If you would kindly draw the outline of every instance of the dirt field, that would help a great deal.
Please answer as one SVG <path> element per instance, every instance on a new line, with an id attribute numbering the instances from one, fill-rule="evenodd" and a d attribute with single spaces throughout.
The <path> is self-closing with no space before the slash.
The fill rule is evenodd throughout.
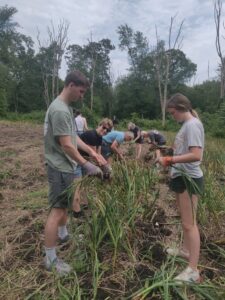
<path id="1" fill-rule="evenodd" d="M 43 233 L 44 225 L 47 215 L 47 180 L 43 160 L 43 130 L 42 126 L 22 123 L 0 122 L 0 200 L 1 206 L 0 217 L 1 221 L 0 234 L 0 248 L 1 252 L 0 261 L 0 279 L 4 278 L 3 282 L 0 286 L 0 299 L 25 299 L 27 295 L 31 295 L 28 299 L 42 299 L 32 297 L 32 291 L 39 289 L 46 289 L 46 283 L 51 287 L 54 281 L 49 273 L 45 272 L 42 267 L 43 255 Z M 177 218 L 177 213 L 173 204 L 168 204 L 168 199 L 172 197 L 168 190 L 168 186 L 163 183 L 160 186 L 160 194 L 158 204 L 158 211 L 154 217 L 154 224 L 161 222 L 168 223 L 168 226 L 164 226 L 161 231 L 161 240 L 166 244 L 177 236 L 178 227 L 170 224 Z M 219 270 L 218 265 L 214 265 L 213 257 L 203 256 L 201 261 L 203 277 L 212 279 L 220 275 L 223 269 Z M 155 252 L 156 257 L 162 255 L 162 262 L 164 255 L 158 247 Z M 66 256 L 69 252 L 69 248 L 61 249 Z M 58 299 L 55 291 L 52 291 L 52 299 Z M 143 231 L 145 224 L 137 224 Z M 147 146 L 144 147 L 143 156 L 147 151 Z M 206 239 L 202 232 L 202 239 Z M 206 238 L 211 239 L 211 234 Z"/>

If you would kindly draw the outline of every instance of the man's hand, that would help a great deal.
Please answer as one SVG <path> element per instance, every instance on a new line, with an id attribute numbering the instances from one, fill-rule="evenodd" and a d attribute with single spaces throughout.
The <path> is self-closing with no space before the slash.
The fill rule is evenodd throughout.
<path id="1" fill-rule="evenodd" d="M 108 163 L 104 165 L 101 167 L 101 168 L 103 172 L 103 178 L 106 179 L 111 179 L 112 177 L 112 168 Z"/>
<path id="2" fill-rule="evenodd" d="M 101 169 L 93 164 L 87 161 L 87 162 L 82 165 L 82 166 L 84 169 L 87 175 L 94 176 L 99 176 L 102 180 L 103 176 L 103 173 Z"/>
<path id="3" fill-rule="evenodd" d="M 106 163 L 107 165 L 107 162 L 102 155 L 97 153 L 94 151 L 93 150 L 90 154 L 91 157 L 101 166 L 105 165 Z"/>

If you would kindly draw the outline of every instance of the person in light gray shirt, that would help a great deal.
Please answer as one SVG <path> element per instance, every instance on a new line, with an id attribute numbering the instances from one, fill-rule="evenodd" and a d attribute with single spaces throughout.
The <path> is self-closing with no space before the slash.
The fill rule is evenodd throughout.
<path id="1" fill-rule="evenodd" d="M 181 217 L 183 232 L 183 244 L 181 249 L 168 248 L 167 251 L 169 255 L 182 256 L 188 260 L 188 265 L 186 269 L 174 278 L 178 281 L 189 282 L 200 282 L 200 276 L 199 271 L 197 268 L 199 259 L 200 247 L 200 236 L 196 220 L 198 199 L 198 194 L 202 194 L 203 188 L 203 174 L 200 165 L 202 160 L 204 147 L 204 129 L 202 124 L 198 117 L 197 113 L 192 108 L 189 99 L 183 95 L 178 93 L 171 97 L 167 104 L 167 110 L 173 117 L 177 121 L 183 124 L 176 136 L 174 144 L 174 156 L 160 157 L 157 159 L 160 164 L 164 166 L 171 166 L 171 178 L 170 187 L 176 194 L 176 198 L 179 212 Z"/>

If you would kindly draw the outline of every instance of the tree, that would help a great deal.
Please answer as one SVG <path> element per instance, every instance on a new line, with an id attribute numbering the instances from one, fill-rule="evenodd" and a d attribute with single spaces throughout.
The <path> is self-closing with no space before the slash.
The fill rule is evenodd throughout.
<path id="1" fill-rule="evenodd" d="M 97 42 L 92 41 L 92 37 L 86 45 L 82 46 L 74 44 L 69 46 L 66 53 L 66 59 L 69 72 L 74 69 L 78 69 L 84 73 L 90 80 L 91 84 L 91 95 L 90 108 L 92 112 L 94 105 L 94 96 L 97 101 L 99 97 L 103 99 L 106 91 L 111 87 L 110 76 L 110 60 L 109 53 L 116 48 L 114 46 L 109 39 L 103 39 Z M 95 109 L 97 104 L 95 103 Z"/>
<path id="2" fill-rule="evenodd" d="M 119 47 L 122 51 L 126 50 L 128 54 L 128 58 L 131 66 L 130 71 L 135 73 L 137 76 L 141 73 L 142 75 L 142 63 L 147 56 L 148 56 L 149 50 L 148 42 L 146 37 L 144 37 L 143 33 L 139 31 L 134 32 L 127 24 L 123 25 L 119 25 L 117 32 L 119 35 Z"/>
<path id="3" fill-rule="evenodd" d="M 136 96 L 136 99 L 132 99 L 135 97 L 130 97 L 129 93 L 126 95 L 132 100 L 133 106 L 129 106 L 128 110 L 133 109 L 135 102 L 145 105 L 145 111 L 148 111 L 150 116 L 156 116 L 158 113 L 158 105 L 153 102 L 158 98 L 160 99 L 160 103 L 163 122 L 163 126 L 165 123 L 165 110 L 167 95 L 172 91 L 180 84 L 185 82 L 195 74 L 196 70 L 196 65 L 191 62 L 179 48 L 180 46 L 180 38 L 182 23 L 181 24 L 174 42 L 172 44 L 172 35 L 174 18 L 171 18 L 168 46 L 167 49 L 163 40 L 160 41 L 156 29 L 157 42 L 156 47 L 149 47 L 147 39 L 141 32 L 135 32 L 127 25 L 121 25 L 118 29 L 120 43 L 119 46 L 122 50 L 127 50 L 130 65 L 129 74 L 125 79 L 119 82 L 119 91 L 126 90 L 123 84 L 128 84 L 128 77 L 132 82 L 133 86 L 129 85 L 129 87 Z M 136 91 L 143 89 L 145 93 L 133 91 L 135 86 Z M 146 104 L 146 99 L 149 99 L 149 108 Z M 148 93 L 152 93 L 153 97 L 149 97 Z M 151 112 L 154 106 L 154 111 L 152 114 Z M 147 92 L 146 86 L 148 86 L 148 90 Z M 123 101 L 122 97 L 120 101 Z"/>
<path id="4" fill-rule="evenodd" d="M 165 126 L 166 103 L 167 99 L 168 91 L 168 85 L 170 81 L 170 69 L 172 61 L 173 54 L 175 49 L 180 49 L 182 39 L 181 38 L 182 27 L 184 21 L 181 22 L 176 33 L 174 41 L 172 41 L 173 29 L 174 22 L 175 16 L 171 18 L 168 39 L 168 46 L 166 50 L 164 44 L 160 39 L 159 41 L 158 31 L 156 26 L 156 38 L 157 42 L 156 46 L 154 59 L 157 77 L 160 100 L 162 115 L 162 125 Z"/>
<path id="5" fill-rule="evenodd" d="M 115 95 L 114 114 L 120 119 L 125 118 L 129 118 L 134 112 L 145 118 L 151 118 L 151 119 L 159 117 L 160 109 L 159 104 L 156 100 L 158 97 L 158 93 L 157 89 L 154 84 L 149 84 L 151 82 L 145 81 L 141 78 L 136 77 L 135 73 L 131 73 L 119 79 L 118 78 L 115 88 Z"/>
<path id="6" fill-rule="evenodd" d="M 12 21 L 12 19 L 14 15 L 17 11 L 17 9 L 13 7 L 9 7 L 6 5 L 7 6 L 0 7 L 0 62 L 4 64 L 4 65 L 8 65 L 10 63 L 11 57 L 14 53 L 13 44 L 14 37 L 18 34 L 16 30 L 18 26 L 18 24 L 17 23 Z"/>
<path id="7" fill-rule="evenodd" d="M 61 67 L 62 60 L 66 47 L 68 40 L 67 36 L 69 27 L 69 23 L 65 20 L 61 20 L 56 30 L 55 26 L 51 21 L 51 26 L 47 28 L 48 35 L 48 39 L 44 47 L 40 40 L 40 34 L 38 31 L 37 41 L 38 39 L 40 53 L 39 60 L 41 64 L 42 72 L 42 76 L 44 87 L 44 96 L 47 108 L 50 104 L 50 103 L 56 96 L 59 92 L 59 71 Z"/>
<path id="8" fill-rule="evenodd" d="M 9 110 L 20 111 L 26 110 L 29 105 L 36 99 L 35 97 L 29 98 L 27 96 L 27 91 L 31 88 L 32 84 L 31 82 L 28 87 L 25 84 L 26 79 L 31 77 L 33 62 L 34 64 L 34 56 L 33 43 L 32 39 L 18 32 L 17 29 L 20 26 L 15 22 L 13 22 L 13 17 L 17 10 L 12 7 L 5 6 L 0 8 L 0 73 L 4 75 L 1 81 L 1 103 L 3 103 L 2 109 L 9 108 Z M 33 82 L 36 82 L 36 77 L 33 77 Z M 40 85 L 36 90 L 40 91 Z"/>
<path id="9" fill-rule="evenodd" d="M 7 105 L 8 107 L 7 100 L 7 92 L 6 88 L 7 84 L 8 71 L 6 67 L 1 63 L 0 64 L 0 116 L 4 116 L 6 114 L 7 110 Z"/>
<path id="10" fill-rule="evenodd" d="M 193 108 L 200 110 L 202 112 L 212 113 L 212 114 L 216 112 L 218 108 L 218 101 L 220 97 L 219 89 L 220 85 L 220 83 L 218 80 L 214 80 L 210 81 L 208 80 L 200 84 L 192 86 L 188 86 L 184 84 L 180 84 L 177 86 L 177 90 L 186 95 L 190 100 L 192 104 Z"/>
<path id="11" fill-rule="evenodd" d="M 221 48 L 221 21 L 222 5 L 222 1 L 220 0 L 215 0 L 214 5 L 214 19 L 216 27 L 216 47 L 217 53 L 219 57 L 220 61 L 219 69 L 220 77 L 220 101 L 221 103 L 224 99 L 225 89 L 225 59 L 223 56 L 223 52 Z"/>
<path id="12" fill-rule="evenodd" d="M 16 8 L 12 7 L 8 7 L 7 5 L 5 6 L 0 7 L 0 115 L 4 115 L 6 113 L 8 105 L 7 96 L 7 85 L 9 74 L 9 70 L 8 65 L 10 62 L 10 53 L 9 49 L 12 43 L 12 37 L 15 33 L 16 28 L 18 24 L 12 21 L 13 15 L 17 12 Z"/>

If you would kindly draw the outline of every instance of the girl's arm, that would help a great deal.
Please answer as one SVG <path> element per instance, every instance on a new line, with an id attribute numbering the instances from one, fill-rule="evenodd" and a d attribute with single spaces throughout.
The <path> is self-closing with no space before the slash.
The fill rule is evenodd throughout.
<path id="1" fill-rule="evenodd" d="M 163 166 L 165 167 L 176 163 L 188 163 L 192 162 L 201 161 L 203 149 L 200 147 L 196 147 L 189 147 L 189 152 L 185 154 L 172 156 L 168 156 L 162 157 L 163 156 L 157 157 L 156 162 L 158 162 Z"/>
<path id="2" fill-rule="evenodd" d="M 189 147 L 189 152 L 185 154 L 174 156 L 173 157 L 173 163 L 188 163 L 192 162 L 201 161 L 202 157 L 202 155 L 203 149 L 200 147 Z"/>

